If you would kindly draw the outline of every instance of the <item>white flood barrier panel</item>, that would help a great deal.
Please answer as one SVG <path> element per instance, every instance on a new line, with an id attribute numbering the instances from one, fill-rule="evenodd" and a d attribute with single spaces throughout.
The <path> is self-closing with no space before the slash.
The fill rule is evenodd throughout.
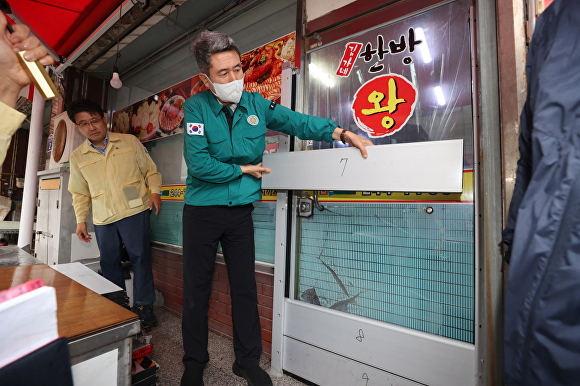
<path id="1" fill-rule="evenodd" d="M 359 150 L 353 147 L 306 151 L 266 154 L 263 158 L 263 166 L 271 169 L 271 173 L 262 175 L 262 189 L 297 190 L 323 190 L 372 191 L 391 192 L 462 193 L 463 167 L 463 139 L 452 140 L 367 146 L 369 156 L 365 160 L 361 155 Z"/>

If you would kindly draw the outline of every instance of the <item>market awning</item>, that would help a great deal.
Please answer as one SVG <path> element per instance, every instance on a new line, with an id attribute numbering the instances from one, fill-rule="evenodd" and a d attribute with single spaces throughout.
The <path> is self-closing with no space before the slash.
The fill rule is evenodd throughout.
<path id="1" fill-rule="evenodd" d="M 101 25 L 122 2 L 121 0 L 8 0 L 13 15 L 20 22 L 29 26 L 32 31 L 53 54 L 65 57 L 69 56 L 73 51 Z"/>

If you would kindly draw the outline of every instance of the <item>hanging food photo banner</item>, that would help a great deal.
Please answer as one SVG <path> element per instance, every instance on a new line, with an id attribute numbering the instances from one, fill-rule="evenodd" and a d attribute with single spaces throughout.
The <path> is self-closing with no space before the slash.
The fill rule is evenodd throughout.
<path id="1" fill-rule="evenodd" d="M 184 104 L 187 99 L 197 93 L 207 90 L 206 86 L 200 81 L 200 77 L 197 75 L 180 83 L 113 113 L 113 132 L 128 133 L 136 136 L 143 142 L 154 140 L 177 134 L 183 133 Z M 295 33 L 291 33 L 246 53 L 241 56 L 243 68 L 245 73 L 244 91 L 258 92 L 267 99 L 279 101 L 281 93 L 281 72 L 283 63 L 288 61 L 294 64 L 295 46 Z"/>
<path id="2" fill-rule="evenodd" d="M 242 55 L 242 66 L 245 74 L 244 83 L 244 90 L 250 92 L 259 92 L 264 98 L 278 102 L 281 94 L 282 67 L 285 61 L 294 64 L 295 60 L 295 33 L 293 32 Z"/>
<path id="3" fill-rule="evenodd" d="M 176 134 L 183 133 L 182 120 L 183 122 L 184 111 L 183 107 L 185 100 L 196 93 L 206 89 L 200 81 L 198 74 L 196 76 L 166 89 L 156 94 L 115 112 L 113 115 L 113 132 L 134 134 L 143 142 L 162 138 Z"/>

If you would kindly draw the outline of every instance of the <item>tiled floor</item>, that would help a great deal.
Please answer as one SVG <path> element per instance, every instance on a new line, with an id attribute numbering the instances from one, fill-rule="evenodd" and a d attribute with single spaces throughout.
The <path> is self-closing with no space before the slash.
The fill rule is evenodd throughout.
<path id="1" fill-rule="evenodd" d="M 151 335 L 154 346 L 153 353 L 148 357 L 159 364 L 158 374 L 159 378 L 158 386 L 179 386 L 183 368 L 181 360 L 183 353 L 181 334 L 181 317 L 170 312 L 163 307 L 154 307 L 160 325 L 145 333 Z M 234 361 L 233 346 L 232 341 L 210 332 L 209 343 L 210 361 L 204 371 L 204 381 L 206 386 L 246 386 L 246 381 L 232 373 L 231 368 Z M 287 375 L 279 378 L 272 377 L 274 386 L 301 386 L 305 384 Z M 270 366 L 269 357 L 262 357 L 261 366 L 268 371 Z"/>

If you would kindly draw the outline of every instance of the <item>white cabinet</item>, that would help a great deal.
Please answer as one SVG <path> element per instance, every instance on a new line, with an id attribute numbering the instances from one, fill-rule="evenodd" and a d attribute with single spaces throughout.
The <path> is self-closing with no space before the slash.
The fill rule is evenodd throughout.
<path id="1" fill-rule="evenodd" d="M 72 197 L 67 189 L 70 172 L 68 168 L 56 168 L 38 172 L 39 182 L 37 205 L 37 214 L 35 244 L 35 257 L 49 265 L 68 263 L 85 259 L 98 259 L 99 253 L 93 229 L 92 220 L 87 220 L 87 228 L 93 237 L 92 241 L 82 248 L 71 248 L 79 243 L 76 233 L 76 219 L 72 204 Z"/>
<path id="2" fill-rule="evenodd" d="M 56 206 L 60 204 L 58 197 L 60 193 L 60 186 L 61 182 L 60 178 L 56 182 L 54 179 L 40 180 L 39 191 L 37 202 L 37 218 L 35 244 L 35 256 L 44 263 L 49 265 L 54 264 L 54 236 L 58 237 L 59 229 L 56 229 L 53 224 L 59 222 L 60 213 L 56 211 Z M 48 187 L 47 183 L 54 184 Z"/>

